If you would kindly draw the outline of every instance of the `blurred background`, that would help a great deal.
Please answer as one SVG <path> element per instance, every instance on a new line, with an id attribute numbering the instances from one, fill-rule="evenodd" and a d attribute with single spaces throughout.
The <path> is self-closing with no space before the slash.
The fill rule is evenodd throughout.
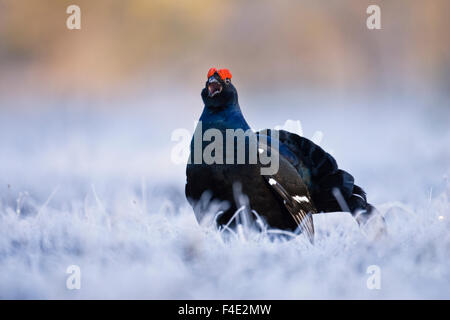
<path id="1" fill-rule="evenodd" d="M 197 91 L 207 69 L 214 65 L 227 66 L 233 71 L 240 86 L 253 92 L 284 89 L 288 86 L 301 91 L 324 91 L 339 95 L 350 96 L 372 94 L 394 95 L 427 94 L 447 94 L 449 90 L 450 58 L 447 33 L 450 28 L 448 16 L 450 5 L 447 0 L 424 1 L 418 0 L 376 1 L 382 12 L 382 30 L 371 31 L 366 28 L 366 8 L 375 1 L 362 0 L 302 1 L 281 0 L 276 5 L 267 0 L 247 1 L 191 0 L 175 1 L 153 0 L 63 1 L 42 0 L 31 3 L 24 1 L 2 0 L 0 4 L 0 37 L 1 93 L 15 96 L 37 94 L 58 97 L 77 96 L 111 99 L 127 94 L 184 88 Z M 66 25 L 66 9 L 71 3 L 80 6 L 82 14 L 82 30 L 67 30 Z"/>
<path id="2" fill-rule="evenodd" d="M 81 30 L 69 30 L 66 26 L 68 1 L 41 0 L 36 2 L 0 0 L 0 128 L 4 185 L 29 184 L 37 174 L 59 181 L 68 177 L 146 176 L 165 184 L 184 183 L 184 165 L 174 165 L 170 158 L 172 148 L 171 133 L 178 128 L 192 129 L 202 110 L 200 94 L 209 67 L 227 67 L 232 71 L 244 113 L 255 128 L 274 127 L 288 119 L 301 120 L 304 135 L 311 138 L 316 131 L 323 133 L 322 145 L 335 154 L 341 166 L 372 183 L 376 174 L 381 185 L 396 186 L 407 177 L 409 182 L 417 176 L 405 170 L 408 165 L 413 172 L 433 170 L 432 174 L 424 173 L 427 183 L 417 182 L 417 188 L 423 192 L 444 175 L 450 156 L 444 145 L 448 134 L 450 90 L 449 18 L 450 4 L 447 0 L 421 1 L 376 1 L 381 9 L 381 31 L 366 28 L 367 8 L 374 1 L 278 1 L 225 1 L 107 0 L 75 2 L 81 9 Z"/>
<path id="3" fill-rule="evenodd" d="M 450 150 L 450 1 L 446 0 L 279 0 L 127 0 L 38 0 L 0 0 L 0 271 L 0 298 L 92 297 L 245 298 L 253 297 L 322 298 L 448 297 L 449 266 Z M 385 215 L 395 210 L 397 220 L 387 219 L 391 237 L 388 246 L 378 252 L 362 238 L 353 220 L 315 216 L 317 247 L 307 248 L 296 242 L 280 247 L 275 243 L 225 246 L 210 234 L 204 238 L 184 197 L 185 164 L 173 162 L 172 152 L 179 141 L 172 141 L 173 130 L 184 128 L 191 133 L 203 107 L 200 95 L 209 67 L 229 68 L 239 93 L 240 105 L 251 127 L 258 129 L 283 125 L 287 119 L 298 121 L 297 130 L 308 138 L 312 138 L 336 158 L 340 167 L 350 172 L 367 192 L 369 200 Z M 75 294 L 64 287 L 66 266 L 74 263 L 95 271 L 84 273 L 86 290 Z M 382 264 L 387 290 L 375 293 L 366 289 L 365 265 Z M 381 30 L 368 30 L 366 8 L 373 3 L 381 6 Z M 68 30 L 66 8 L 73 3 L 81 7 L 81 30 Z"/>

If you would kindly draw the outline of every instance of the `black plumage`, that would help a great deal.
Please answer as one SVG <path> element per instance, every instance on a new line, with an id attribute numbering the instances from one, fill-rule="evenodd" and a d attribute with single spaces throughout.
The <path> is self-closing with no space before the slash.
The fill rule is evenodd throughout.
<path id="1" fill-rule="evenodd" d="M 202 91 L 202 97 L 205 105 L 196 132 L 203 134 L 210 129 L 214 129 L 225 137 L 227 129 L 242 130 L 248 133 L 245 140 L 245 164 L 237 164 L 237 153 L 227 154 L 230 150 L 225 150 L 217 163 L 209 164 L 204 161 L 194 161 L 195 148 L 200 146 L 203 152 L 210 142 L 204 140 L 197 146 L 194 138 L 191 143 L 191 154 L 187 169 L 186 195 L 199 221 L 202 219 L 207 210 L 202 201 L 202 196 L 209 195 L 209 199 L 220 202 L 223 213 L 218 215 L 217 222 L 219 226 L 236 224 L 232 220 L 236 211 L 242 207 L 249 212 L 253 210 L 265 219 L 268 225 L 273 228 L 294 231 L 299 230 L 305 232 L 313 242 L 314 228 L 311 215 L 320 212 L 349 211 L 356 216 L 368 217 L 377 211 L 367 201 L 365 191 L 354 183 L 354 178 L 348 173 L 340 169 L 333 157 L 311 141 L 292 133 L 282 130 L 276 131 L 266 130 L 259 132 L 252 132 L 240 109 L 237 92 L 231 81 L 231 75 L 227 69 L 218 70 L 210 69 L 205 87 Z M 259 160 L 254 164 L 249 163 L 252 140 L 258 142 L 258 154 L 265 152 L 271 155 L 277 152 L 279 157 L 279 169 L 275 174 L 265 175 L 261 174 L 261 170 L 264 166 Z M 279 148 L 273 148 L 274 143 L 271 139 L 278 134 Z M 226 162 L 227 157 L 234 160 L 232 164 Z"/>

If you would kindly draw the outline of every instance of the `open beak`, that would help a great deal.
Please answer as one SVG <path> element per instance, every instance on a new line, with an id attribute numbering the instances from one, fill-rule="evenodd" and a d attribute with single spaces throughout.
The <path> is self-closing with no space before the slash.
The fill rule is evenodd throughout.
<path id="1" fill-rule="evenodd" d="M 209 97 L 213 97 L 217 94 L 219 94 L 222 90 L 222 86 L 220 82 L 213 76 L 209 78 L 207 88 L 208 86 L 208 93 Z"/>

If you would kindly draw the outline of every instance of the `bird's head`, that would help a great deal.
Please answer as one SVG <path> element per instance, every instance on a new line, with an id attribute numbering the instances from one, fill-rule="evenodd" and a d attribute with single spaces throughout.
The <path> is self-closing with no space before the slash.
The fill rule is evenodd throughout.
<path id="1" fill-rule="evenodd" d="M 231 82 L 232 75 L 228 69 L 222 69 L 218 70 L 215 68 L 211 68 L 208 72 L 205 87 L 202 91 L 201 95 L 203 100 L 206 107 L 224 107 L 236 104 L 238 100 L 237 91 Z"/>

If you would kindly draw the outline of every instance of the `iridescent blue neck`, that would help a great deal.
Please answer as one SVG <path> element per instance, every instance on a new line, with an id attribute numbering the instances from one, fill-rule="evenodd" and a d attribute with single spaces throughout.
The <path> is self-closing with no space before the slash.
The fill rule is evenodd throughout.
<path id="1" fill-rule="evenodd" d="M 211 107 L 205 106 L 205 107 L 199 120 L 202 122 L 203 130 L 214 128 L 224 131 L 227 129 L 242 129 L 245 131 L 251 128 L 247 123 L 238 104 L 235 104 L 223 107 Z"/>

